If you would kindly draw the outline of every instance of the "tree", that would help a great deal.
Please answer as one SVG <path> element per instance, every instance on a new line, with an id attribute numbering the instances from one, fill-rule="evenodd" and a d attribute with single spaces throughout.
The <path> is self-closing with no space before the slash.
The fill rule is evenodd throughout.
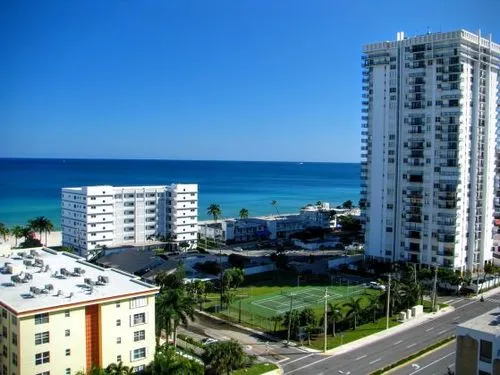
<path id="1" fill-rule="evenodd" d="M 322 201 L 317 201 L 315 205 L 319 207 L 321 207 L 323 203 Z"/>
<path id="2" fill-rule="evenodd" d="M 239 212 L 239 216 L 241 219 L 245 219 L 249 217 L 249 212 L 246 208 L 242 208 Z"/>
<path id="3" fill-rule="evenodd" d="M 316 328 L 317 320 L 316 314 L 315 314 L 313 309 L 309 307 L 306 307 L 300 312 L 299 317 L 299 322 L 300 326 L 305 326 L 307 330 L 308 336 L 308 343 L 310 346 L 310 334 L 312 329 Z"/>
<path id="4" fill-rule="evenodd" d="M 173 273 L 169 273 L 166 271 L 162 271 L 157 274 L 155 278 L 155 282 L 160 288 L 160 293 L 172 289 L 181 289 L 185 287 L 184 280 L 184 269 L 182 265 L 178 265 L 176 269 Z"/>
<path id="5" fill-rule="evenodd" d="M 290 323 L 290 330 L 294 337 L 295 336 L 296 336 L 298 329 L 300 321 L 300 315 L 298 311 L 296 310 L 291 310 L 293 311 L 288 311 L 282 316 L 283 320 L 282 321 L 282 326 L 287 327 L 288 327 Z"/>
<path id="6" fill-rule="evenodd" d="M 352 209 L 353 207 L 353 202 L 350 200 L 348 200 L 344 202 L 343 201 L 342 208 L 347 209 Z"/>
<path id="7" fill-rule="evenodd" d="M 234 370 L 244 367 L 248 359 L 242 348 L 241 344 L 234 340 L 222 341 L 208 345 L 202 355 L 202 359 L 205 364 L 205 374 L 210 375 L 229 374 Z"/>
<path id="8" fill-rule="evenodd" d="M 276 332 L 278 324 L 282 322 L 283 320 L 283 316 L 279 315 L 275 315 L 269 318 L 274 324 L 273 329 L 274 334 Z"/>
<path id="9" fill-rule="evenodd" d="M 29 220 L 29 227 L 40 234 L 40 242 L 42 239 L 42 233 L 45 233 L 45 247 L 47 244 L 47 235 L 53 231 L 54 230 L 54 226 L 51 221 L 47 218 L 43 216 L 39 216 L 41 217 L 36 217 L 35 219 Z"/>
<path id="10" fill-rule="evenodd" d="M 279 202 L 277 200 L 273 200 L 272 199 L 271 204 L 275 209 L 278 217 L 279 217 L 279 213 L 278 208 Z"/>
<path id="11" fill-rule="evenodd" d="M 212 217 L 215 222 L 222 216 L 222 212 L 219 204 L 211 204 L 207 209 L 207 214 Z"/>
<path id="12" fill-rule="evenodd" d="M 179 243 L 179 246 L 184 253 L 190 246 L 188 242 L 187 241 L 183 241 Z"/>
<path id="13" fill-rule="evenodd" d="M 342 307 L 340 304 L 336 304 L 328 303 L 329 314 L 329 318 L 331 322 L 332 326 L 332 336 L 335 337 L 336 335 L 336 322 L 337 322 L 343 319 Z M 326 336 L 326 331 L 325 334 Z"/>
<path id="14" fill-rule="evenodd" d="M 123 361 L 122 363 L 121 361 L 117 363 L 113 363 L 107 366 L 105 372 L 110 375 L 131 375 L 133 372 L 133 368 L 126 366 L 123 365 Z"/>
<path id="15" fill-rule="evenodd" d="M 174 375 L 204 375 L 204 370 L 202 365 L 196 361 L 187 358 L 177 353 L 172 346 L 165 344 L 162 346 L 157 348 L 153 361 L 150 366 L 150 373 L 153 375 L 161 375 L 165 374 Z"/>
<path id="16" fill-rule="evenodd" d="M 340 215 L 342 216 L 338 216 L 338 223 L 341 227 L 343 231 L 356 232 L 360 231 L 361 229 L 361 225 L 359 219 L 358 219 L 351 215 Z"/>
<path id="17" fill-rule="evenodd" d="M 380 300 L 380 295 L 376 294 L 365 294 L 366 297 L 368 302 L 368 305 L 366 309 L 369 313 L 371 311 L 373 314 L 373 322 L 375 323 L 378 312 L 379 313 L 382 306 L 382 302 Z"/>
<path id="18" fill-rule="evenodd" d="M 165 330 L 167 337 L 173 332 L 173 339 L 174 347 L 176 346 L 177 330 L 179 325 L 187 326 L 190 319 L 192 322 L 194 319 L 194 312 L 195 300 L 186 294 L 185 288 L 178 288 L 176 289 L 171 289 L 160 293 L 156 300 L 156 308 L 157 336 L 161 335 L 161 330 Z"/>
<path id="19" fill-rule="evenodd" d="M 17 247 L 18 243 L 18 239 L 22 238 L 26 235 L 25 234 L 24 228 L 18 225 L 15 225 L 15 226 L 11 228 L 11 232 L 15 239 L 15 247 Z"/>
<path id="20" fill-rule="evenodd" d="M 357 298 L 351 297 L 348 302 L 347 301 L 344 305 L 347 309 L 346 317 L 352 317 L 354 322 L 353 330 L 354 328 L 354 331 L 357 327 L 357 321 L 359 317 L 363 310 L 363 309 L 361 305 L 362 298 Z"/>
<path id="21" fill-rule="evenodd" d="M 9 229 L 7 227 L 4 223 L 0 223 L 0 235 L 4 240 L 5 242 L 7 239 L 7 237 L 9 233 Z"/>
<path id="22" fill-rule="evenodd" d="M 228 289 L 232 289 L 231 288 L 235 289 L 239 287 L 243 282 L 244 280 L 244 272 L 239 268 L 230 268 L 225 271 L 223 277 L 224 283 L 224 287 Z"/>

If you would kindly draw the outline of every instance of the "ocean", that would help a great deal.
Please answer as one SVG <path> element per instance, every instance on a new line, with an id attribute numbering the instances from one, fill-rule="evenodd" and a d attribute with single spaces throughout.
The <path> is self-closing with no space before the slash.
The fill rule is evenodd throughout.
<path id="1" fill-rule="evenodd" d="M 62 187 L 69 187 L 91 185 L 165 185 L 173 183 L 197 183 L 199 187 L 199 220 L 207 219 L 207 207 L 213 203 L 219 204 L 224 217 L 236 217 L 241 208 L 247 208 L 251 216 L 274 214 L 276 209 L 271 205 L 271 200 L 277 200 L 279 213 L 294 213 L 306 204 L 321 201 L 337 205 L 349 199 L 357 205 L 360 192 L 360 167 L 359 163 L 269 162 L 210 161 L 80 159 L 0 159 L 0 221 L 10 227 L 17 224 L 24 225 L 28 220 L 37 216 L 46 216 L 53 222 L 56 228 L 60 229 L 60 191 Z"/>

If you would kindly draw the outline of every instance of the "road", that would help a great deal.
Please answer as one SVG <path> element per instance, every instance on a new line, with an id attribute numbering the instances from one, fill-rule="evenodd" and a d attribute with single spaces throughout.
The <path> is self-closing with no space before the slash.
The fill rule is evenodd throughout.
<path id="1" fill-rule="evenodd" d="M 455 349 L 456 341 L 454 340 L 445 346 L 422 357 L 414 360 L 409 364 L 389 372 L 390 375 L 444 375 L 448 374 L 448 367 L 454 372 L 455 360 Z"/>
<path id="2" fill-rule="evenodd" d="M 500 292 L 482 302 L 477 300 L 455 299 L 451 303 L 455 307 L 455 311 L 443 315 L 434 319 L 429 319 L 417 327 L 410 328 L 398 334 L 392 335 L 357 349 L 345 353 L 332 356 L 326 356 L 314 353 L 309 353 L 285 360 L 280 362 L 284 369 L 286 374 L 292 374 L 296 375 L 307 374 L 323 375 L 336 373 L 349 375 L 368 374 L 417 352 L 455 333 L 456 324 L 463 322 L 482 314 L 496 307 L 500 301 Z"/>

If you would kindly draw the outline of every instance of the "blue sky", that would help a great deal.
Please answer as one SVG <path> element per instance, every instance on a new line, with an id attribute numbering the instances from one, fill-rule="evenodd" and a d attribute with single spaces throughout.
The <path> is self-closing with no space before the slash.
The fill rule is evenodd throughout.
<path id="1" fill-rule="evenodd" d="M 500 0 L 480 0 L 396 1 L 236 0 L 78 1 L 7 0 L 0 2 L 0 125 L 2 130 L 0 157 L 156 158 L 173 159 L 344 161 L 358 162 L 360 153 L 361 45 L 371 42 L 394 39 L 398 30 L 410 35 L 464 28 L 493 34 L 494 40 L 500 43 Z"/>

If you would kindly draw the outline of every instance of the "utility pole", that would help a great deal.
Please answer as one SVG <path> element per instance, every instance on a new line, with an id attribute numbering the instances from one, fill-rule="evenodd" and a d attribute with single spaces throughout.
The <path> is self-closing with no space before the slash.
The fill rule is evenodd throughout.
<path id="1" fill-rule="evenodd" d="M 413 263 L 414 273 L 414 283 L 417 284 L 417 276 L 416 263 Z"/>
<path id="2" fill-rule="evenodd" d="M 326 352 L 327 350 L 327 303 L 328 299 L 327 288 L 325 288 L 324 305 L 324 350 L 322 351 Z"/>
<path id="3" fill-rule="evenodd" d="M 386 311 L 386 329 L 390 328 L 389 327 L 389 320 L 390 312 L 389 314 L 390 306 L 390 299 L 391 281 L 391 274 L 389 274 L 388 277 L 388 287 L 387 292 Z"/>
<path id="4" fill-rule="evenodd" d="M 290 294 L 290 303 L 289 314 L 288 331 L 287 338 L 287 342 L 286 346 L 288 347 L 290 342 L 291 328 L 292 317 L 293 301 L 293 294 Z"/>
<path id="5" fill-rule="evenodd" d="M 432 311 L 435 311 L 435 307 L 437 298 L 437 281 L 438 267 L 439 266 L 435 265 L 435 270 L 433 286 L 433 294 L 432 307 Z"/>

